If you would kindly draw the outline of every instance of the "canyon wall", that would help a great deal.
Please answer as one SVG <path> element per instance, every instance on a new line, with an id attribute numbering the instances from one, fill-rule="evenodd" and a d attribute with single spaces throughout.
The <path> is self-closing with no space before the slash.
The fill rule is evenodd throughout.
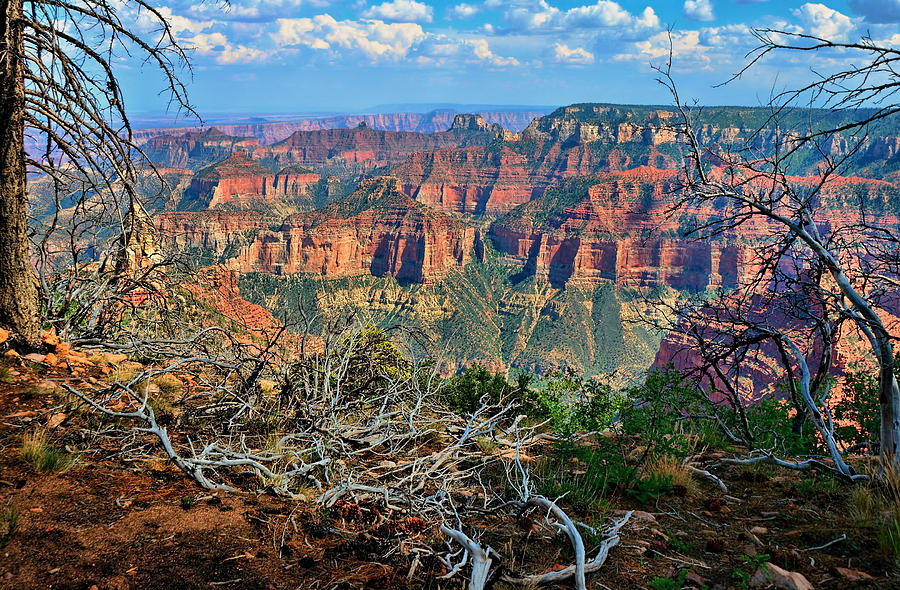
<path id="1" fill-rule="evenodd" d="M 276 275 L 302 273 L 311 273 L 329 278 L 365 275 L 380 276 L 388 275 L 405 282 L 426 282 L 442 276 L 451 268 L 463 266 L 472 259 L 479 239 L 476 229 L 432 210 L 401 193 L 396 179 L 382 177 L 363 182 L 352 195 L 319 211 L 290 216 L 278 227 L 261 231 L 227 263 L 229 267 L 244 272 L 262 272 Z"/>

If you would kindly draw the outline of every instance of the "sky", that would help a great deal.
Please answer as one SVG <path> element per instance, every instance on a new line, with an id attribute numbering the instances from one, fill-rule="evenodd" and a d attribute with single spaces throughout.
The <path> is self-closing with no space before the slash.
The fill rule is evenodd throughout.
<path id="1" fill-rule="evenodd" d="M 451 103 L 558 106 L 580 102 L 668 104 L 671 98 L 656 80 L 650 65 L 664 62 L 669 48 L 669 28 L 674 46 L 674 74 L 683 96 L 707 104 L 760 105 L 783 84 L 811 76 L 811 71 L 838 62 L 816 54 L 781 54 L 764 62 L 736 81 L 717 88 L 739 70 L 755 45 L 751 29 L 765 27 L 811 34 L 839 41 L 858 41 L 865 34 L 880 43 L 900 47 L 900 0 L 826 0 L 822 2 L 791 2 L 779 0 L 472 0 L 465 2 L 430 0 L 231 0 L 230 7 L 210 1 L 163 0 L 157 4 L 189 54 L 193 72 L 188 90 L 199 113 L 246 113 L 354 112 L 382 104 L 415 103 Z M 164 111 L 165 103 L 158 94 L 161 82 L 151 67 L 123 60 L 120 71 L 130 111 L 149 113 Z M 134 28 L 149 39 L 156 35 L 147 15 L 129 12 Z"/>

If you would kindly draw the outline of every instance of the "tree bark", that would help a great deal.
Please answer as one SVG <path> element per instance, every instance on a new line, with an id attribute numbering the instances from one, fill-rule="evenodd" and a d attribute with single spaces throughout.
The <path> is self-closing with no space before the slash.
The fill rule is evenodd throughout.
<path id="1" fill-rule="evenodd" d="M 35 274 L 30 261 L 27 219 L 26 174 L 24 139 L 25 92 L 24 83 L 24 49 L 22 16 L 23 0 L 0 0 L 0 325 L 10 330 L 10 343 L 19 348 L 36 348 L 40 343 L 39 301 Z"/>
<path id="2" fill-rule="evenodd" d="M 877 353 L 880 367 L 879 384 L 879 402 L 881 415 L 880 430 L 881 457 L 885 464 L 892 462 L 895 467 L 900 467 L 900 391 L 893 368 L 893 348 L 889 335 L 885 332 L 876 332 L 875 336 L 878 346 Z"/>

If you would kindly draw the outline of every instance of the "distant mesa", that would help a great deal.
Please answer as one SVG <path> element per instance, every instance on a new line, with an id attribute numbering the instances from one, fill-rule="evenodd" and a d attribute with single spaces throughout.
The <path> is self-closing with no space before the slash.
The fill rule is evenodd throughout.
<path id="1" fill-rule="evenodd" d="M 447 131 L 451 127 L 455 115 L 460 111 L 453 108 L 440 108 L 425 112 L 395 111 L 383 113 L 352 114 L 321 117 L 307 117 L 299 116 L 294 120 L 271 121 L 251 119 L 249 123 L 227 124 L 216 124 L 217 128 L 230 136 L 253 136 L 263 145 L 270 145 L 286 138 L 296 131 L 309 131 L 327 129 L 356 128 L 361 121 L 371 128 L 385 131 L 431 133 Z M 537 107 L 531 109 L 483 106 L 476 111 L 490 124 L 496 124 L 512 132 L 522 131 L 534 119 L 551 112 L 553 108 Z M 203 131 L 197 127 L 139 129 L 134 132 L 135 141 L 142 144 L 159 135 L 180 135 L 186 132 Z"/>
<path id="2" fill-rule="evenodd" d="M 246 206 L 254 203 L 275 202 L 309 195 L 312 189 L 320 180 L 319 174 L 300 166 L 289 166 L 275 174 L 244 153 L 238 151 L 221 161 L 200 170 L 195 174 L 183 196 L 179 209 L 213 209 L 228 205 L 235 206 Z"/>

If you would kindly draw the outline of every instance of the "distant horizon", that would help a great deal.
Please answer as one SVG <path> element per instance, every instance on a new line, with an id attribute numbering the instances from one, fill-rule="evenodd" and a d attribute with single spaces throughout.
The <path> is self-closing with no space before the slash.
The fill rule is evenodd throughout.
<path id="1" fill-rule="evenodd" d="M 253 0 L 232 3 L 230 8 L 184 0 L 160 0 L 159 9 L 179 41 L 188 51 L 193 70 L 183 72 L 189 96 L 198 112 L 209 115 L 228 114 L 364 113 L 375 105 L 457 104 L 486 105 L 564 105 L 589 102 L 625 104 L 667 104 L 671 98 L 650 66 L 666 62 L 671 44 L 674 77 L 685 100 L 698 99 L 702 104 L 761 106 L 787 83 L 798 84 L 845 62 L 840 54 L 776 52 L 755 65 L 752 71 L 721 87 L 746 65 L 748 53 L 758 46 L 753 29 L 771 28 L 852 43 L 866 36 L 889 48 L 900 45 L 900 13 L 895 2 L 867 0 L 823 0 L 819 2 L 775 2 L 764 0 L 694 0 L 662 2 L 658 0 L 489 0 L 462 2 L 442 0 Z M 166 110 L 165 96 L 156 94 L 165 85 L 153 69 L 125 59 L 119 66 L 126 106 L 131 112 L 159 116 Z M 156 33 L 140 10 L 129 6 L 122 15 L 134 30 L 152 39 Z"/>
<path id="2" fill-rule="evenodd" d="M 579 104 L 591 104 L 626 107 L 640 107 L 673 108 L 674 104 L 629 102 L 582 101 L 557 105 L 477 104 L 438 102 L 385 104 L 359 109 L 336 110 L 332 111 L 303 110 L 278 112 L 258 111 L 208 111 L 200 114 L 202 121 L 195 118 L 187 118 L 173 114 L 157 112 L 132 112 L 129 117 L 133 128 L 140 129 L 211 127 L 218 125 L 245 125 L 325 119 L 335 117 L 343 117 L 406 114 L 427 114 L 445 111 L 460 114 L 479 114 L 479 112 L 519 112 L 542 111 L 548 114 L 558 109 Z M 746 109 L 765 108 L 765 105 L 727 104 L 704 104 L 702 108 L 735 108 Z M 863 110 L 869 107 L 861 107 L 856 110 Z"/>

